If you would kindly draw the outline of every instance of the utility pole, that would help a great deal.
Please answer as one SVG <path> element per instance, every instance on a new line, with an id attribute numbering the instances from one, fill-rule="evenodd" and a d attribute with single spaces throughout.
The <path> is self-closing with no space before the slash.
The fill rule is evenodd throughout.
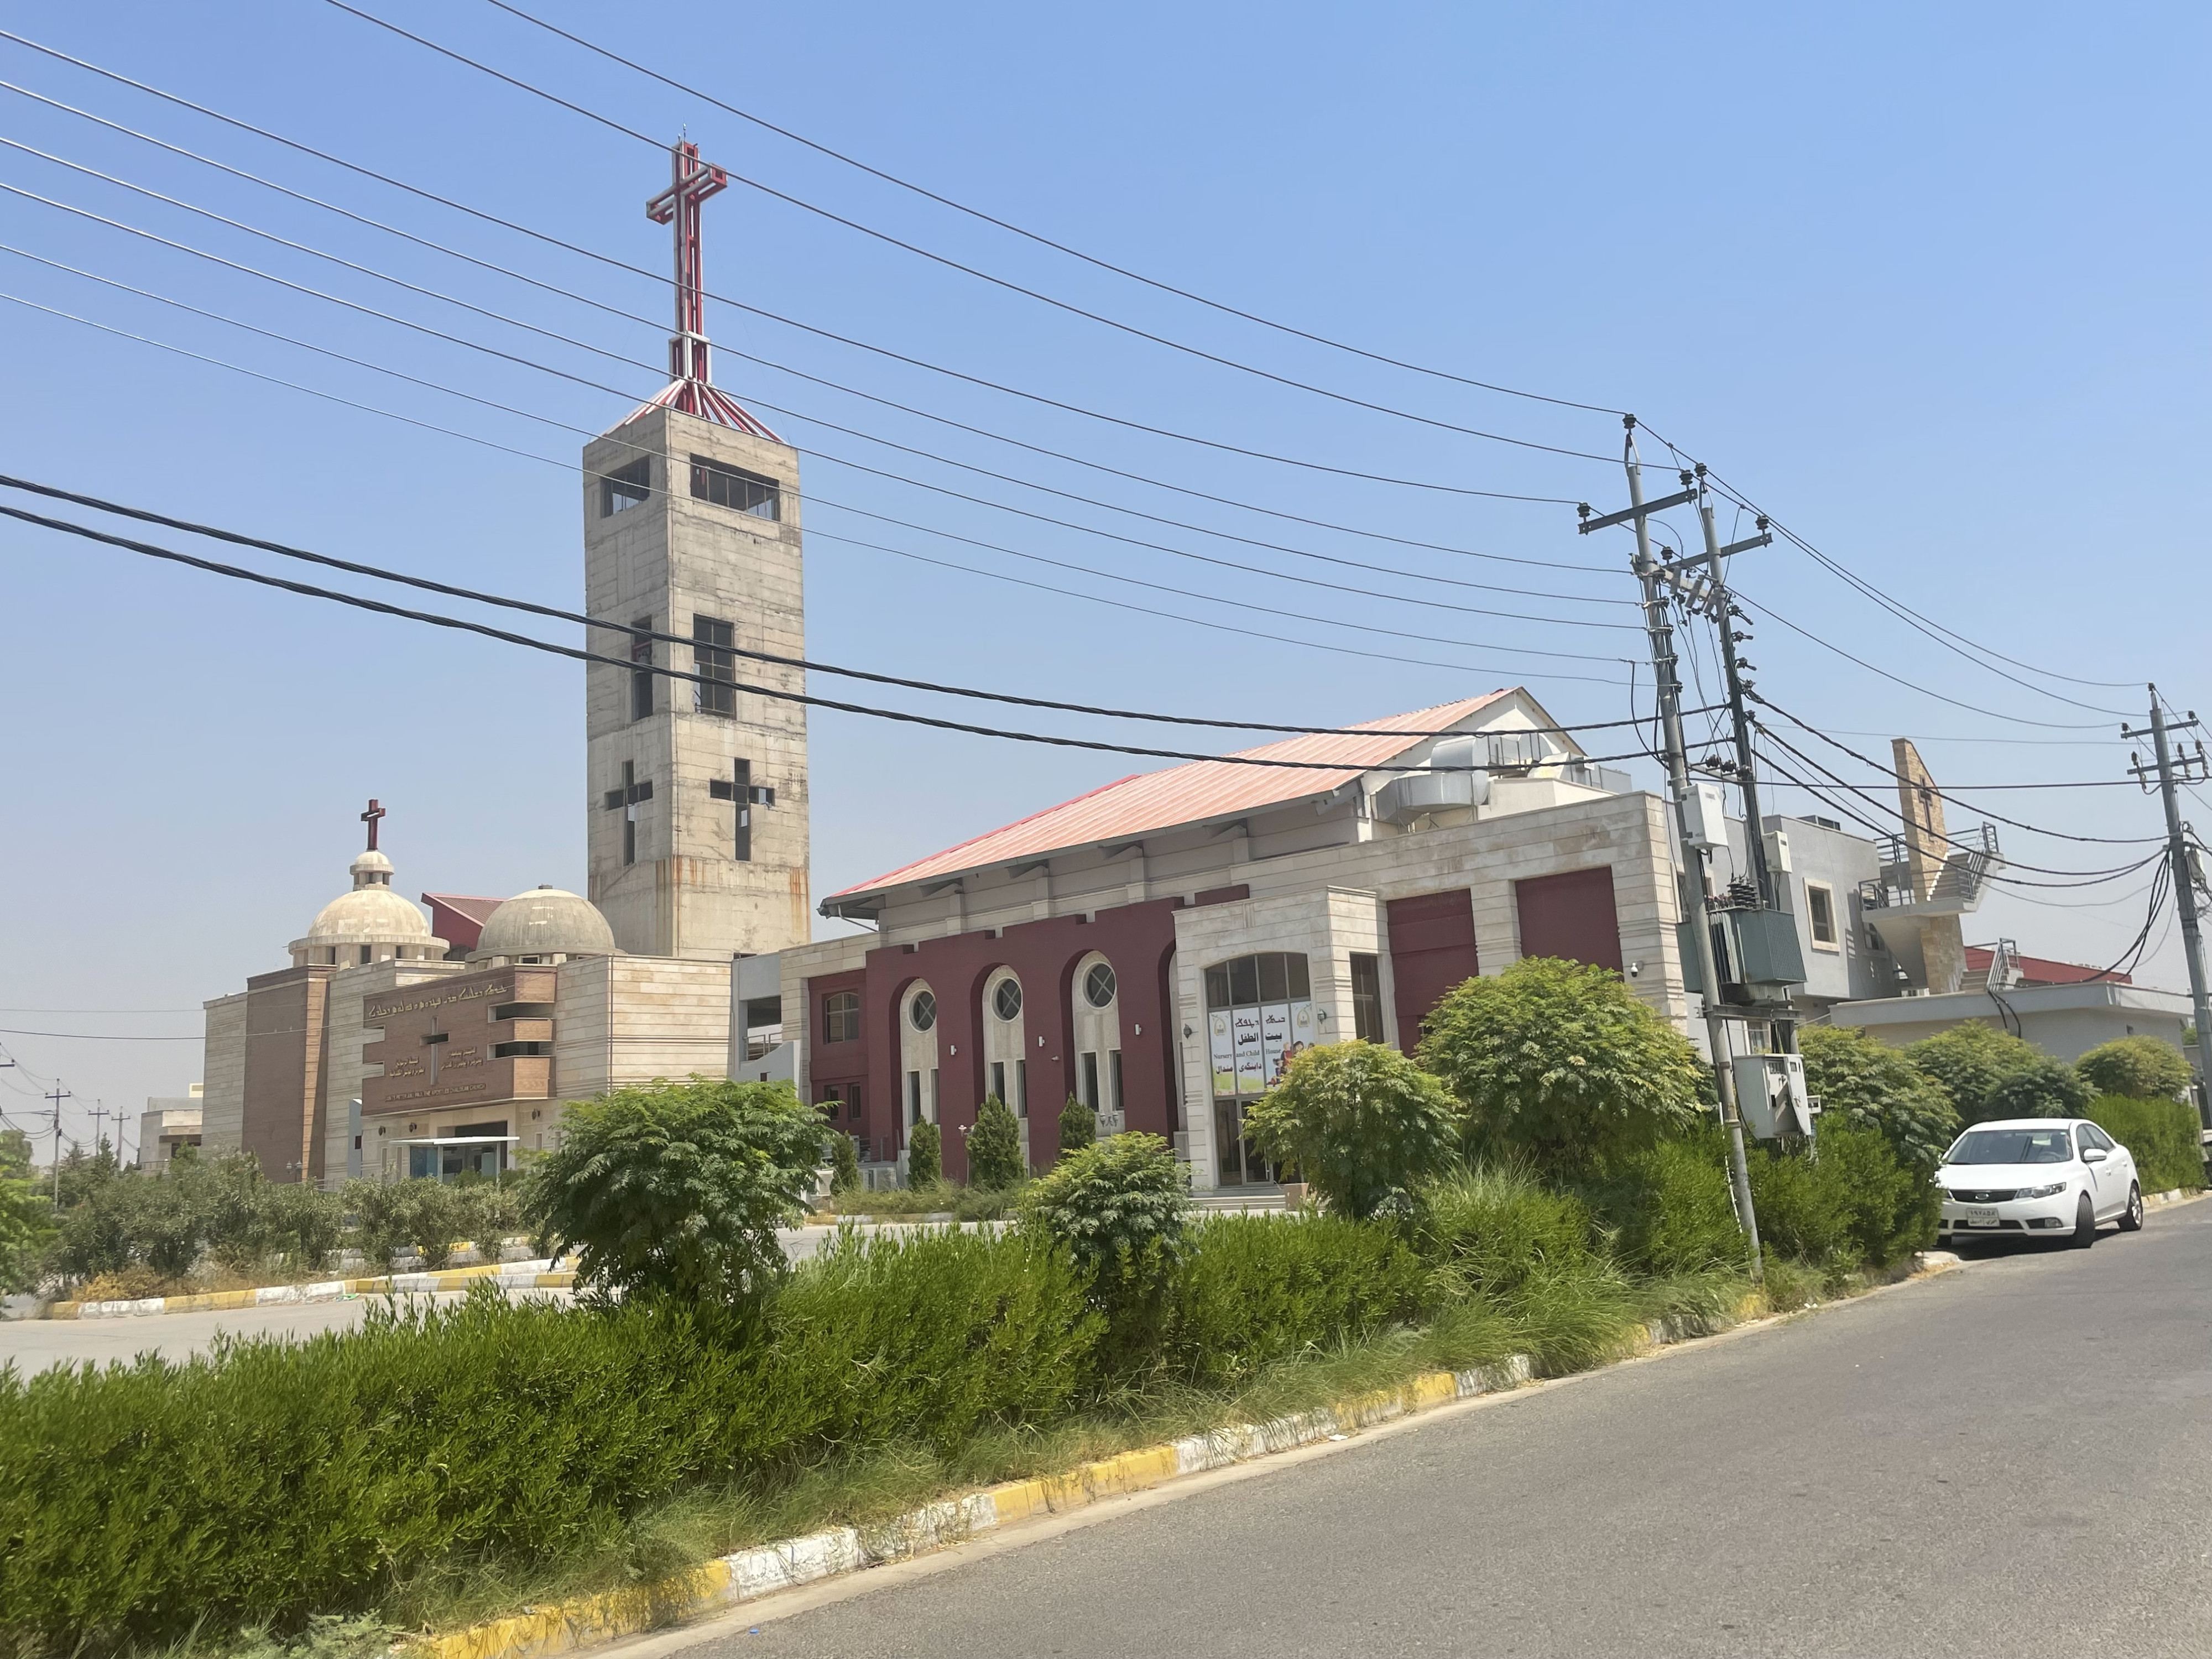
<path id="1" fill-rule="evenodd" d="M 1639 580 L 1651 653 L 1668 782 L 1686 866 L 1680 878 L 1680 900 L 1700 977 L 1701 996 L 1722 1119 L 1728 1133 L 1730 1172 L 1738 1216 L 1746 1235 L 1753 1279 L 1763 1279 L 1762 1255 L 1748 1176 L 1741 1118 L 1737 1109 L 1721 1000 L 1719 969 L 1711 939 L 1710 879 L 1704 842 L 1709 830 L 1692 819 L 1692 787 L 1681 722 L 1677 661 L 1662 568 L 1651 555 L 1649 526 L 1650 514 L 1697 499 L 1694 488 L 1648 504 L 1644 500 L 1640 463 L 1634 441 L 1635 417 L 1625 416 L 1624 462 L 1631 504 L 1626 511 L 1590 519 L 1586 507 L 1580 528 L 1583 533 L 1619 523 L 1632 523 L 1638 545 L 1632 568 Z"/>
<path id="2" fill-rule="evenodd" d="M 1770 544 L 1772 539 L 1764 514 L 1757 518 L 1757 535 L 1724 546 L 1718 541 L 1712 500 L 1705 487 L 1706 467 L 1698 462 L 1694 473 L 1699 515 L 1711 588 L 1706 605 L 1718 631 L 1736 752 L 1735 780 L 1741 792 L 1745 814 L 1747 849 L 1762 908 L 1776 908 L 1776 893 L 1763 835 L 1763 818 L 1758 791 L 1751 726 L 1746 706 L 1746 687 L 1736 646 L 1750 638 L 1735 631 L 1734 624 L 1742 615 L 1733 606 L 1726 586 L 1723 561 L 1735 554 Z"/>
<path id="3" fill-rule="evenodd" d="M 60 1190 L 62 1105 L 64 1100 L 74 1097 L 58 1078 L 55 1090 L 46 1096 L 52 1103 L 52 1147 L 53 1206 L 58 1213 L 60 1207 Z"/>
<path id="4" fill-rule="evenodd" d="M 2199 919 L 2187 836 L 2180 814 L 2177 789 L 2179 782 L 2203 781 L 2209 770 L 2201 739 L 2193 756 L 2172 757 L 2168 735 L 2201 724 L 2193 712 L 2176 726 L 2167 725 L 2155 684 L 2150 684 L 2150 735 L 2154 741 L 2154 765 L 2147 768 L 2132 754 L 2130 773 L 2148 787 L 2147 775 L 2156 773 L 2166 822 L 2169 872 L 2181 925 L 2191 987 L 2197 1042 L 2197 1103 L 2200 1123 L 2200 1150 L 2206 1131 L 2212 1131 L 2212 1094 L 2209 1094 L 2205 1054 L 2212 1039 L 2212 1000 L 2209 1000 Z M 2145 732 L 2123 726 L 2123 736 L 2137 738 Z"/>

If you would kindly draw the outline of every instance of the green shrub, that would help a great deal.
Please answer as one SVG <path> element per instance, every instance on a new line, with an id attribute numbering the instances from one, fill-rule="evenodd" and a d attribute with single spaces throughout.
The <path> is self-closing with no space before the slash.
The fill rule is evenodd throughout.
<path id="1" fill-rule="evenodd" d="M 1060 1158 L 1064 1158 L 1096 1143 L 1097 1114 L 1073 1096 L 1067 1098 L 1060 1113 L 1058 1121 Z"/>
<path id="2" fill-rule="evenodd" d="M 2086 1115 L 2128 1149 L 2136 1159 L 2140 1186 L 2147 1192 L 2201 1188 L 2205 1183 L 2198 1116 L 2193 1105 L 2167 1098 L 2143 1099 L 2107 1095 L 2094 1100 Z"/>
<path id="3" fill-rule="evenodd" d="M 1020 1205 L 1018 1229 L 1066 1254 L 1107 1325 L 1101 1344 L 1102 1365 L 1111 1375 L 1153 1363 L 1167 1316 L 1168 1287 L 1182 1255 L 1189 1208 L 1188 1175 L 1165 1140 L 1156 1135 L 1129 1132 L 1078 1150 L 1028 1187 Z"/>
<path id="4" fill-rule="evenodd" d="M 1150 1133 L 1131 1133 L 1111 1137 L 1066 1157 L 1030 1187 L 1022 1201 L 1019 1225 L 1066 1251 L 1080 1273 L 1090 1278 L 1112 1264 L 1157 1250 L 1179 1256 L 1189 1210 L 1188 1175 L 1165 1140 Z"/>
<path id="5" fill-rule="evenodd" d="M 333 1197 L 304 1183 L 266 1183 L 252 1156 L 236 1154 L 220 1158 L 179 1158 L 162 1174 L 130 1172 L 100 1177 L 80 1170 L 76 1206 L 66 1212 L 47 1265 L 66 1281 L 143 1269 L 158 1281 L 182 1281 L 206 1258 L 238 1273 L 252 1271 L 274 1252 L 300 1258 L 295 1265 L 314 1268 L 337 1246 L 340 1208 Z"/>
<path id="6" fill-rule="evenodd" d="M 2005 1078 L 2034 1065 L 2042 1056 L 2033 1046 L 1985 1024 L 1971 1021 L 1909 1045 L 1902 1051 L 1909 1061 L 1947 1091 L 1963 1126 L 1994 1115 L 1984 1110 L 1984 1103 L 1992 1089 Z"/>
<path id="7" fill-rule="evenodd" d="M 996 1095 L 985 1098 L 966 1142 L 971 1184 L 991 1190 L 1002 1190 L 1016 1184 L 1024 1173 L 1018 1123 L 1011 1109 Z"/>
<path id="8" fill-rule="evenodd" d="M 366 1180 L 349 1181 L 340 1194 L 343 1206 L 356 1217 L 356 1243 L 368 1267 L 380 1273 L 391 1267 L 396 1254 L 412 1251 L 432 1270 L 445 1267 L 452 1258 L 453 1248 L 468 1231 L 468 1201 L 459 1187 L 428 1176 L 386 1182 Z"/>
<path id="9" fill-rule="evenodd" d="M 325 1271 L 343 1242 L 342 1214 L 337 1197 L 306 1182 L 268 1184 L 259 1200 L 257 1231 L 266 1252 L 280 1256 L 295 1272 Z"/>
<path id="10" fill-rule="evenodd" d="M 921 1188 L 934 1186 L 941 1182 L 941 1140 L 938 1125 L 925 1119 L 910 1126 L 908 1135 L 908 1182 L 910 1188 Z"/>
<path id="11" fill-rule="evenodd" d="M 693 1304 L 752 1306 L 784 1275 L 787 1265 L 776 1231 L 803 1217 L 823 1149 L 822 1121 L 787 1083 L 744 1083 L 695 1076 L 688 1082 L 627 1088 L 567 1108 L 560 1145 L 535 1161 L 526 1176 L 525 1206 L 543 1243 L 574 1250 L 579 1284 L 596 1294 L 669 1295 Z"/>
<path id="12" fill-rule="evenodd" d="M 244 1341 L 187 1362 L 0 1374 L 1 1643 L 15 1651 L 70 1651 L 215 1637 L 260 1623 L 295 1630 L 312 1614 L 360 1611 L 394 1583 L 440 1562 L 501 1560 L 525 1569 L 592 1544 L 624 1517 L 695 1481 L 750 1480 L 829 1454 L 911 1439 L 951 1447 L 981 1424 L 1048 1421 L 1066 1412 L 1097 1328 L 1066 1263 L 1028 1240 L 943 1231 L 864 1241 L 848 1234 L 793 1276 L 750 1342 L 725 1346 L 684 1308 L 658 1297 L 593 1313 L 481 1292 L 456 1308 L 399 1314 L 373 1308 L 364 1328 L 294 1342 Z"/>
<path id="13" fill-rule="evenodd" d="M 1817 1134 L 1817 1157 L 1762 1150 L 1750 1159 L 1751 1182 L 1763 1243 L 1779 1253 L 1832 1270 L 1887 1267 L 1932 1243 L 1940 1197 L 1929 1177 L 1901 1163 L 1879 1132 L 1824 1121 Z"/>
<path id="14" fill-rule="evenodd" d="M 833 1133 L 830 1143 L 830 1157 L 832 1170 L 830 1188 L 832 1194 L 843 1194 L 855 1191 L 860 1187 L 860 1175 L 857 1147 L 852 1136 L 841 1132 Z"/>
<path id="15" fill-rule="evenodd" d="M 1364 1219 L 1388 1206 L 1404 1208 L 1413 1187 L 1443 1172 L 1456 1161 L 1460 1127 L 1453 1099 L 1441 1083 L 1399 1052 L 1378 1043 L 1355 1040 L 1310 1047 L 1293 1057 L 1279 1082 L 1252 1108 L 1245 1121 L 1245 1134 L 1270 1160 L 1295 1166 L 1334 1211 Z"/>
<path id="16" fill-rule="evenodd" d="M 1881 1131 L 1901 1162 L 1930 1174 L 1959 1133 L 1960 1119 L 1945 1091 L 1898 1051 L 1854 1028 L 1807 1026 L 1798 1031 L 1798 1045 L 1804 1060 L 1808 1091 L 1823 1103 L 1825 1118 Z"/>
<path id="17" fill-rule="evenodd" d="M 1192 1226 L 1172 1279 L 1166 1336 L 1167 1361 L 1176 1374 L 1194 1383 L 1218 1386 L 1244 1380 L 1269 1361 L 1370 1336 L 1384 1326 L 1413 1317 L 1421 1304 L 1425 1265 L 1390 1229 L 1334 1216 L 1304 1218 L 1279 1215 L 1225 1215 Z"/>
<path id="18" fill-rule="evenodd" d="M 1696 1133 L 1664 1142 L 1626 1161 L 1595 1195 L 1601 1215 L 1612 1229 L 1613 1254 L 1626 1267 L 1662 1276 L 1685 1275 L 1748 1265 L 1748 1244 L 1737 1217 L 1727 1165 L 1726 1139 L 1717 1125 L 1704 1125 Z"/>
<path id="19" fill-rule="evenodd" d="M 2076 1117 L 2085 1115 L 2094 1097 L 2091 1091 L 2067 1064 L 2047 1057 L 2039 1057 L 2034 1063 L 1999 1079 L 1983 1098 L 1978 1121 L 2044 1117 Z"/>
<path id="20" fill-rule="evenodd" d="M 1591 1259 L 1590 1217 L 1580 1199 L 1543 1187 L 1522 1167 L 1492 1165 L 1462 1170 L 1420 1190 L 1413 1235 L 1427 1265 L 1451 1277 L 1455 1290 L 1497 1296 L 1510 1292 L 1544 1269 Z"/>
<path id="21" fill-rule="evenodd" d="M 2075 1062 L 2075 1072 L 2097 1095 L 2144 1100 L 2172 1099 L 2182 1097 L 2192 1081 L 2191 1068 L 2181 1049 L 2154 1036 L 2141 1034 L 2119 1038 L 2090 1049 Z"/>
<path id="22" fill-rule="evenodd" d="M 1468 1150 L 1478 1158 L 1532 1157 L 1538 1171 L 1562 1178 L 1584 1176 L 1695 1123 L 1704 1065 L 1686 1039 L 1628 991 L 1620 975 L 1603 969 L 1552 958 L 1522 958 L 1496 976 L 1469 980 L 1448 994 L 1426 1022 L 1420 1062 L 1444 1082 L 1465 1107 Z"/>

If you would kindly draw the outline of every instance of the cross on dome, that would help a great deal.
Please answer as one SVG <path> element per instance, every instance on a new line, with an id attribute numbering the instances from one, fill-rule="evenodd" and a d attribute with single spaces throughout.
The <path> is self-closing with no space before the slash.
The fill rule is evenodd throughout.
<path id="1" fill-rule="evenodd" d="M 359 815 L 362 821 L 368 826 L 366 851 L 374 852 L 379 851 L 379 831 L 380 821 L 387 815 L 386 809 L 383 809 L 377 799 L 372 798 L 368 802 L 368 810 Z"/>

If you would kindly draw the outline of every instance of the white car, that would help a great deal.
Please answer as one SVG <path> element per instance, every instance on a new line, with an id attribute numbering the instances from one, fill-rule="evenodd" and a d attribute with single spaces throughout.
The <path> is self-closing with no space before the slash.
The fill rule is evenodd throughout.
<path id="1" fill-rule="evenodd" d="M 2025 1119 L 1983 1122 L 1966 1129 L 1946 1154 L 1934 1177 L 1943 1191 L 1938 1241 L 1948 1243 L 1978 1237 L 2063 1237 L 2081 1248 L 2092 1244 L 2100 1223 L 2116 1219 L 2123 1231 L 2136 1231 L 2143 1225 L 2143 1204 L 2133 1156 L 2093 1121 L 2072 1119 Z"/>

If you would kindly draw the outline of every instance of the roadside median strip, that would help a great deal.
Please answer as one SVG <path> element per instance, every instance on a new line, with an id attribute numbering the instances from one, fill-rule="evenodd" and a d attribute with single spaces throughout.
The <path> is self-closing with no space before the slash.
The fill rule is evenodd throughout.
<path id="1" fill-rule="evenodd" d="M 540 1260 L 431 1271 L 413 1272 L 225 1291 L 123 1300 L 55 1302 L 44 1316 L 58 1320 L 84 1320 L 209 1311 L 228 1311 L 262 1306 L 318 1303 L 368 1295 L 448 1292 L 465 1290 L 475 1279 L 492 1279 L 502 1289 L 571 1289 L 575 1278 L 572 1270 L 552 1271 L 550 1261 Z"/>
<path id="2" fill-rule="evenodd" d="M 1064 1474 L 1007 1482 L 963 1498 L 935 1502 L 878 1526 L 836 1528 L 726 1555 L 658 1583 L 532 1608 L 448 1633 L 411 1638 L 402 1646 L 410 1659 L 540 1659 L 660 1626 L 684 1623 L 774 1593 L 931 1553 L 1020 1522 L 1076 1510 L 1107 1498 L 1136 1493 L 1176 1480 L 1332 1439 L 1447 1402 L 1516 1388 L 1533 1380 L 1530 1358 L 1519 1354 L 1496 1366 L 1420 1374 L 1401 1387 L 1262 1423 L 1231 1426 L 1087 1463 Z"/>

